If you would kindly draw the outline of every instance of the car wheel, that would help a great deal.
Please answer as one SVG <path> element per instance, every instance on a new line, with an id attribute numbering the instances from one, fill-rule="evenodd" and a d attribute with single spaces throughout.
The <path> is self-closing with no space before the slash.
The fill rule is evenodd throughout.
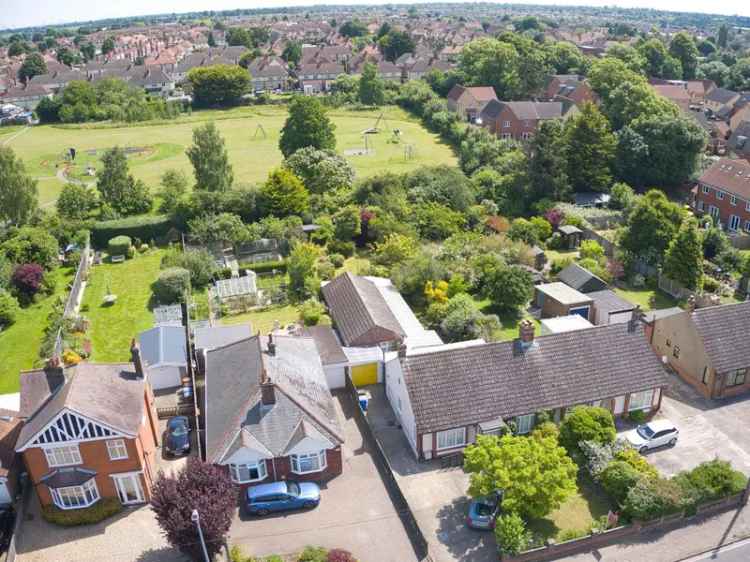
<path id="1" fill-rule="evenodd" d="M 639 453 L 642 455 L 646 453 L 648 451 L 648 447 L 646 446 L 644 446 L 639 449 Z"/>
<path id="2" fill-rule="evenodd" d="M 269 511 L 265 509 L 261 509 L 256 511 L 256 515 L 260 517 L 264 517 L 264 516 L 268 515 Z"/>
<path id="3" fill-rule="evenodd" d="M 669 442 L 669 446 L 673 447 L 675 446 L 677 442 L 677 438 L 672 438 Z"/>
<path id="4" fill-rule="evenodd" d="M 311 509 L 315 507 L 316 507 L 317 504 L 314 502 L 308 501 L 304 503 L 303 506 L 306 509 Z"/>

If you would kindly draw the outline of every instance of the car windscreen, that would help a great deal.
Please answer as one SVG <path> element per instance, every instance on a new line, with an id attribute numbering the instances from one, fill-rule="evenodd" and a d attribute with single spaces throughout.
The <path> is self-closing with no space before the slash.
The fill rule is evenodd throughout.
<path id="1" fill-rule="evenodd" d="M 178 436 L 186 435 L 188 432 L 188 428 L 184 421 L 175 421 L 170 424 L 170 431 L 173 435 Z"/>
<path id="2" fill-rule="evenodd" d="M 650 439 L 654 436 L 654 431 L 647 425 L 643 425 L 639 427 L 637 431 L 638 431 L 639 435 L 645 439 Z"/>
<path id="3" fill-rule="evenodd" d="M 485 503 L 481 502 L 477 504 L 476 512 L 478 516 L 484 517 L 488 517 L 492 515 L 494 508 L 492 505 Z"/>
<path id="4" fill-rule="evenodd" d="M 299 496 L 300 492 L 300 490 L 299 485 L 293 482 L 288 482 L 287 485 L 288 490 L 289 494 L 290 494 L 294 496 Z"/>

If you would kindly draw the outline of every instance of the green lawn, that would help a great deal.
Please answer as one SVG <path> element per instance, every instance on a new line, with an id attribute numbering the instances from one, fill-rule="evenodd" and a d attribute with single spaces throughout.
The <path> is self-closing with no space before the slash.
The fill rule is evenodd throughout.
<path id="1" fill-rule="evenodd" d="M 190 165 L 184 151 L 192 142 L 192 129 L 202 122 L 214 120 L 225 139 L 236 180 L 240 185 L 264 181 L 270 169 L 283 161 L 278 148 L 279 135 L 288 111 L 285 106 L 253 106 L 221 111 L 215 110 L 195 112 L 172 121 L 155 121 L 129 126 L 107 123 L 74 125 L 36 126 L 7 142 L 24 161 L 30 173 L 40 179 L 40 200 L 42 204 L 51 204 L 64 184 L 54 176 L 65 165 L 64 154 L 70 146 L 78 149 L 76 163 L 70 171 L 73 176 L 86 180 L 85 170 L 88 165 L 98 166 L 102 150 L 117 145 L 135 150 L 129 156 L 132 173 L 154 189 L 158 188 L 160 175 L 168 168 L 182 169 L 192 178 Z M 381 133 L 368 136 L 375 153 L 365 156 L 347 156 L 360 177 L 384 171 L 404 172 L 426 164 L 455 164 L 456 160 L 451 148 L 421 126 L 420 122 L 397 107 L 390 106 L 383 109 L 390 128 L 402 131 L 400 144 L 389 144 L 390 132 L 380 125 Z M 346 149 L 363 148 L 362 131 L 373 126 L 381 110 L 360 111 L 344 109 L 333 109 L 328 113 L 336 127 L 337 149 L 342 154 Z M 407 161 L 404 157 L 404 147 L 406 143 L 415 145 L 416 155 Z M 267 136 L 254 138 L 258 124 L 263 126 Z"/>
<path id="2" fill-rule="evenodd" d="M 274 329 L 275 321 L 278 321 L 281 327 L 294 323 L 299 321 L 299 311 L 297 305 L 273 305 L 260 310 L 237 315 L 227 316 L 221 319 L 221 324 L 225 325 L 250 323 L 253 333 L 261 332 L 262 334 L 266 334 Z M 325 314 L 321 317 L 320 324 L 331 324 L 330 318 Z"/>
<path id="3" fill-rule="evenodd" d="M 477 303 L 481 311 L 486 314 L 497 314 L 501 324 L 501 329 L 493 334 L 492 339 L 495 341 L 506 341 L 518 338 L 518 324 L 524 318 L 529 318 L 534 322 L 536 335 L 540 335 L 541 331 L 541 325 L 539 321 L 528 314 L 524 312 L 508 312 L 496 310 L 488 298 L 483 300 L 478 300 Z"/>
<path id="4" fill-rule="evenodd" d="M 69 285 L 74 276 L 74 270 L 70 268 L 59 268 L 51 274 L 56 278 L 56 286 L 54 294 L 26 308 L 22 309 L 13 325 L 0 333 L 0 355 L 2 359 L 0 363 L 0 394 L 16 392 L 19 390 L 19 371 L 33 368 L 38 359 L 38 354 L 44 335 L 44 331 L 47 325 L 47 318 L 53 307 L 54 302 L 61 296 L 66 297 Z"/>
<path id="5" fill-rule="evenodd" d="M 81 313 L 90 320 L 90 326 L 87 336 L 92 342 L 92 361 L 103 362 L 125 362 L 130 360 L 130 342 L 140 332 L 153 326 L 153 314 L 151 310 L 151 283 L 158 277 L 163 250 L 153 250 L 122 263 L 116 264 L 106 263 L 92 267 L 84 296 Z M 109 288 L 118 297 L 116 303 L 110 306 L 103 305 L 103 299 Z"/>
<path id="6" fill-rule="evenodd" d="M 578 483 L 578 492 L 569 498 L 556 510 L 552 512 L 542 519 L 529 521 L 528 528 L 535 536 L 535 543 L 540 543 L 550 538 L 554 538 L 559 541 L 560 534 L 565 531 L 587 531 L 593 522 L 608 514 L 610 507 L 608 499 L 595 486 L 588 478 L 580 477 Z"/>
<path id="7" fill-rule="evenodd" d="M 634 304 L 640 305 L 641 309 L 645 311 L 663 309 L 677 306 L 677 301 L 670 296 L 654 286 L 649 286 L 641 288 L 621 288 L 617 287 L 613 290 L 624 299 Z"/>

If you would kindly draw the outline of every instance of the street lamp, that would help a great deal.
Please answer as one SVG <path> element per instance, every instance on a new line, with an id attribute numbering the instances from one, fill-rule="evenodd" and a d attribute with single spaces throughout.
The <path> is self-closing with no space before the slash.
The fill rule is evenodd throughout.
<path id="1" fill-rule="evenodd" d="M 200 523 L 200 517 L 197 509 L 193 509 L 191 516 L 191 521 L 196 525 L 198 532 L 203 553 L 204 554 L 205 562 L 211 562 L 208 554 Z"/>

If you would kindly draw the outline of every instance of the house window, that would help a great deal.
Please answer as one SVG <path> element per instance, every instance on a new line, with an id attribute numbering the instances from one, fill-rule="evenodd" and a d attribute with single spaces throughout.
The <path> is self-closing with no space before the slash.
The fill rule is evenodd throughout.
<path id="1" fill-rule="evenodd" d="M 531 138 L 532 134 L 533 133 L 527 132 L 523 132 L 522 134 L 522 138 L 523 140 L 527 140 Z"/>
<path id="2" fill-rule="evenodd" d="M 702 192 L 705 194 L 706 194 L 710 193 L 710 189 L 709 187 L 704 185 L 702 188 Z"/>
<path id="3" fill-rule="evenodd" d="M 454 448 L 464 446 L 466 443 L 466 429 L 463 427 L 454 429 L 443 431 L 437 433 L 437 449 L 440 450 Z"/>
<path id="4" fill-rule="evenodd" d="M 737 200 L 736 196 L 732 195 L 730 197 L 730 204 L 734 206 L 735 205 L 737 204 Z"/>
<path id="5" fill-rule="evenodd" d="M 511 121 L 503 121 L 503 128 L 510 128 L 511 123 L 509 122 Z"/>
<path id="6" fill-rule="evenodd" d="M 517 434 L 521 435 L 526 434 L 530 432 L 532 428 L 535 416 L 535 414 L 529 414 L 525 415 L 516 417 Z"/>
<path id="7" fill-rule="evenodd" d="M 708 366 L 704 366 L 702 377 L 702 384 L 707 385 L 708 383 Z"/>
<path id="8" fill-rule="evenodd" d="M 260 460 L 255 463 L 237 464 L 231 464 L 229 465 L 232 481 L 238 484 L 263 480 L 267 475 L 266 465 L 264 460 Z"/>
<path id="9" fill-rule="evenodd" d="M 739 229 L 741 222 L 740 217 L 736 215 L 730 215 L 728 223 L 728 229 L 732 231 L 735 231 Z"/>
<path id="10" fill-rule="evenodd" d="M 291 455 L 291 459 L 292 471 L 298 474 L 303 474 L 323 471 L 327 467 L 326 450 L 319 451 L 321 452 L 295 455 Z"/>
<path id="11" fill-rule="evenodd" d="M 117 439 L 115 440 L 109 440 L 106 442 L 109 456 L 110 460 L 122 460 L 128 458 L 127 448 L 123 439 Z"/>
<path id="12" fill-rule="evenodd" d="M 501 139 L 504 140 L 509 140 L 512 138 L 510 133 L 502 133 L 501 135 Z"/>
<path id="13" fill-rule="evenodd" d="M 44 451 L 49 467 L 57 467 L 81 464 L 82 461 L 78 445 L 73 443 L 72 445 L 66 445 L 44 448 Z"/>
<path id="14" fill-rule="evenodd" d="M 704 209 L 704 202 L 701 200 L 700 199 L 697 203 L 697 208 L 699 211 L 703 211 Z"/>
<path id="15" fill-rule="evenodd" d="M 675 345 L 673 351 L 673 355 L 675 358 L 679 358 L 680 353 L 680 349 L 679 346 Z"/>
<path id="16" fill-rule="evenodd" d="M 631 411 L 648 409 L 651 407 L 653 396 L 653 390 L 646 391 L 635 393 L 631 393 L 629 402 L 628 411 Z"/>
<path id="17" fill-rule="evenodd" d="M 744 225 L 744 229 L 746 232 L 750 232 L 750 220 L 746 220 Z"/>
<path id="18" fill-rule="evenodd" d="M 719 218 L 719 208 L 713 205 L 709 205 L 708 207 L 708 211 L 710 215 L 711 216 L 715 219 Z"/>
<path id="19" fill-rule="evenodd" d="M 747 370 L 749 369 L 745 368 L 743 369 L 738 369 L 734 372 L 729 375 L 727 383 L 727 386 L 736 386 L 744 384 L 746 380 Z"/>
<path id="20" fill-rule="evenodd" d="M 724 198 L 724 192 L 719 190 L 717 190 L 716 193 L 716 198 L 719 200 L 723 200 Z"/>
<path id="21" fill-rule="evenodd" d="M 76 509 L 90 506 L 98 500 L 100 496 L 94 479 L 93 478 L 80 486 L 67 487 L 63 488 L 50 488 L 53 501 L 58 508 L 65 509 Z"/>

